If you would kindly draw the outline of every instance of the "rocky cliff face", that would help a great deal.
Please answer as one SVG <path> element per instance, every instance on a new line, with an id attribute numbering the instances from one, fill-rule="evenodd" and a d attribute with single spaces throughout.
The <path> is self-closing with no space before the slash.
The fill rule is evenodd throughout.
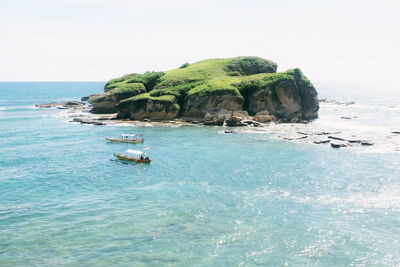
<path id="1" fill-rule="evenodd" d="M 204 96 L 194 95 L 187 97 L 187 98 L 184 104 L 184 108 L 183 117 L 192 118 L 202 118 L 208 113 L 214 113 L 220 110 L 225 110 L 230 111 L 241 110 L 243 106 L 244 100 L 242 96 L 234 94 L 228 92 L 222 95 L 206 95 Z"/>
<path id="2" fill-rule="evenodd" d="M 302 112 L 301 101 L 298 88 L 297 89 L 295 81 L 280 81 L 274 86 L 259 90 L 249 96 L 249 106 L 248 108 L 250 113 L 255 114 L 260 111 L 267 110 L 271 114 L 278 118 L 283 118 L 289 120 L 295 118 L 302 118 Z"/>
<path id="3" fill-rule="evenodd" d="M 131 89 L 125 90 L 112 90 L 102 94 L 95 94 L 88 97 L 88 102 L 93 106 L 92 113 L 117 113 L 118 111 L 116 106 L 121 100 L 129 98 L 146 92 L 144 85 L 135 85 L 135 87 Z"/>
<path id="4" fill-rule="evenodd" d="M 312 85 L 302 74 L 300 70 L 296 69 L 287 72 L 289 75 L 272 83 L 267 83 L 264 87 L 260 87 L 248 96 L 248 109 L 250 113 L 254 114 L 260 111 L 265 110 L 277 118 L 285 121 L 289 121 L 294 118 L 308 120 L 314 119 L 318 117 L 319 104 L 316 90 Z"/>
<path id="5" fill-rule="evenodd" d="M 302 115 L 304 119 L 309 120 L 318 118 L 319 103 L 318 98 L 318 94 L 316 90 L 309 80 L 305 77 L 299 69 L 295 69 L 294 75 L 296 80 L 296 85 L 298 89 L 301 102 Z"/>
<path id="6" fill-rule="evenodd" d="M 118 109 L 118 118 L 128 118 L 132 120 L 141 120 L 145 119 L 156 120 L 169 120 L 174 119 L 178 116 L 180 109 L 175 98 L 140 98 L 136 99 L 131 97 L 130 99 L 124 100 L 119 103 L 117 107 Z"/>

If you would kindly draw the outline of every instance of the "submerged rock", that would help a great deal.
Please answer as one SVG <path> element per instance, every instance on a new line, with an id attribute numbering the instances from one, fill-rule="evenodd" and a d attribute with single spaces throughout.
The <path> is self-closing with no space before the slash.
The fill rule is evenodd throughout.
<path id="1" fill-rule="evenodd" d="M 71 121 L 73 122 L 77 122 L 83 124 L 91 124 L 99 126 L 103 125 L 107 125 L 106 124 L 98 120 L 87 118 L 75 118 Z"/>
<path id="2" fill-rule="evenodd" d="M 67 102 L 57 102 L 42 104 L 36 104 L 35 107 L 40 108 L 78 108 L 85 106 L 85 103 L 76 101 L 71 101 Z"/>
<path id="3" fill-rule="evenodd" d="M 331 142 L 331 147 L 334 148 L 348 147 L 349 145 L 345 143 L 340 143 L 334 142 L 336 143 Z"/>
<path id="4" fill-rule="evenodd" d="M 362 144 L 360 145 L 367 146 L 373 146 L 374 144 L 372 142 L 364 141 L 360 143 Z"/>
<path id="5" fill-rule="evenodd" d="M 312 143 L 319 144 L 324 144 L 329 143 L 332 141 L 330 140 L 327 139 L 323 140 L 317 140 Z"/>
<path id="6" fill-rule="evenodd" d="M 329 135 L 328 138 L 335 140 L 344 141 L 346 141 L 346 139 L 339 137 L 337 137 Z"/>

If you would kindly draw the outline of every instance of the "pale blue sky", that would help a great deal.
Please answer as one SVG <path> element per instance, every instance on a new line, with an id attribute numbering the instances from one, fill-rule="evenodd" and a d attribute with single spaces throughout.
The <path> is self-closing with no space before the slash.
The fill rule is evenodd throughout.
<path id="1" fill-rule="evenodd" d="M 127 73 L 151 70 L 165 70 L 177 67 L 186 62 L 193 62 L 208 58 L 254 55 L 270 59 L 278 63 L 280 71 L 299 66 L 312 81 L 372 82 L 393 84 L 397 83 L 400 58 L 400 0 L 340 0 L 336 1 L 298 0 L 204 0 L 200 1 L 182 0 L 20 0 L 0 0 L 0 81 L 37 81 L 60 80 L 64 81 L 105 80 Z"/>

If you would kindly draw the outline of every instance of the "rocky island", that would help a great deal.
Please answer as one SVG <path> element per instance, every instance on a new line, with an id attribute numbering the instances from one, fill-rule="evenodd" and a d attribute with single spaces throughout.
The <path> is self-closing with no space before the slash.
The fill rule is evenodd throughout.
<path id="1" fill-rule="evenodd" d="M 254 121 L 264 123 L 273 121 L 280 122 L 306 122 L 318 117 L 319 104 L 316 91 L 312 84 L 303 74 L 300 69 L 293 69 L 277 73 L 277 64 L 271 61 L 257 57 L 235 57 L 237 58 L 209 59 L 191 64 L 185 63 L 179 68 L 163 72 L 146 72 L 142 74 L 130 74 L 108 81 L 105 86 L 105 93 L 92 95 L 86 98 L 93 107 L 91 112 L 102 114 L 117 113 L 117 119 L 141 120 L 168 120 L 181 119 L 186 121 L 201 122 L 206 125 L 222 125 L 235 126 L 246 125 L 244 121 L 250 118 Z"/>

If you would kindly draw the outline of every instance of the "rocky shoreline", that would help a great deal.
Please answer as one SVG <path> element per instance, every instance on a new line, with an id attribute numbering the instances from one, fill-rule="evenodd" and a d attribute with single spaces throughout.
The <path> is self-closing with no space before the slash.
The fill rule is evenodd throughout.
<path id="1" fill-rule="evenodd" d="M 47 108 L 56 109 L 67 118 L 69 123 L 77 123 L 86 125 L 101 126 L 124 126 L 147 127 L 215 127 L 220 128 L 222 134 L 235 134 L 239 133 L 264 134 L 272 134 L 277 140 L 300 143 L 330 146 L 335 149 L 360 148 L 367 148 L 382 145 L 382 141 L 359 137 L 351 132 L 341 131 L 324 130 L 316 129 L 313 123 L 279 123 L 275 121 L 259 122 L 254 120 L 254 116 L 244 116 L 247 114 L 231 112 L 230 115 L 243 116 L 240 121 L 242 125 L 234 127 L 230 126 L 229 120 L 225 120 L 221 125 L 215 124 L 209 124 L 205 121 L 187 120 L 179 119 L 156 121 L 152 121 L 148 119 L 138 120 L 122 119 L 118 119 L 117 113 L 105 114 L 100 114 L 92 113 L 92 107 L 87 102 L 81 102 L 73 101 L 62 103 L 51 103 L 36 105 L 37 108 Z M 387 138 L 395 141 L 393 150 L 400 153 L 400 144 L 398 144 L 400 140 L 400 131 L 392 131 L 387 133 Z"/>

